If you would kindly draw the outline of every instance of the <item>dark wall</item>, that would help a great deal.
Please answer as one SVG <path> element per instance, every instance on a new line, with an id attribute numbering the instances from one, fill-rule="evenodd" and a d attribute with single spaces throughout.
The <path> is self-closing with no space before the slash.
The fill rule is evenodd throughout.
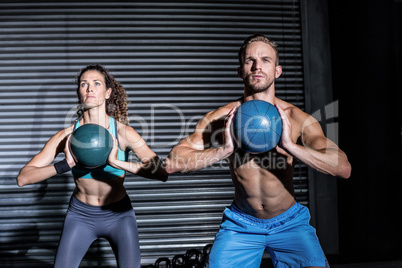
<path id="1" fill-rule="evenodd" d="M 343 0 L 328 0 L 334 99 L 339 99 L 339 119 L 340 147 L 347 153 L 352 165 L 352 177 L 348 180 L 338 180 L 338 194 L 340 253 L 341 259 L 349 261 L 362 261 L 400 259 L 401 245 L 402 208 L 401 191 L 401 96 L 401 37 L 402 1 L 382 0 L 361 0 L 357 1 Z"/>

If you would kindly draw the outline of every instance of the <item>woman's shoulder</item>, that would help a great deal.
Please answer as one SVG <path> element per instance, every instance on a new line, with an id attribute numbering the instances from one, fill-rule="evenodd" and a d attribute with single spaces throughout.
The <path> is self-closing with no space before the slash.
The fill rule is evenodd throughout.
<path id="1" fill-rule="evenodd" d="M 134 128 L 126 124 L 124 124 L 120 122 L 119 121 L 114 119 L 116 123 L 117 131 L 120 134 L 128 132 L 135 131 Z"/>
<path id="2" fill-rule="evenodd" d="M 64 139 L 65 138 L 69 135 L 74 131 L 74 128 L 75 124 L 72 125 L 64 129 L 58 131 L 52 138 L 60 139 Z"/>
<path id="3" fill-rule="evenodd" d="M 132 127 L 128 125 L 122 123 L 116 120 L 117 127 L 117 131 L 119 139 L 123 139 L 129 142 L 131 140 L 137 140 L 141 139 L 141 137 L 136 130 Z"/>

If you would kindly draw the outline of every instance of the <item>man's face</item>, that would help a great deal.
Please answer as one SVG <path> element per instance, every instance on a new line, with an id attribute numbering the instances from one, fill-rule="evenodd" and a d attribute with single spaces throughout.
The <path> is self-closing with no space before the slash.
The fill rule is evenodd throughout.
<path id="1" fill-rule="evenodd" d="M 243 80 L 245 84 L 246 89 L 251 91 L 252 93 L 256 93 L 264 91 L 270 88 L 274 83 L 275 79 L 281 75 L 282 70 L 281 66 L 275 66 L 276 55 L 274 49 L 270 45 L 263 42 L 258 41 L 250 44 L 247 48 L 244 55 L 243 63 L 241 67 L 239 67 L 239 75 Z"/>

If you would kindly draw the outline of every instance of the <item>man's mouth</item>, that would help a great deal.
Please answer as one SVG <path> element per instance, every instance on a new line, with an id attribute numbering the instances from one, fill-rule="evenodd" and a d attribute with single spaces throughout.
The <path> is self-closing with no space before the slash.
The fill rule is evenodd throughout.
<path id="1" fill-rule="evenodd" d="M 259 74 L 252 75 L 252 78 L 255 79 L 263 79 L 264 77 L 265 76 L 260 74 Z"/>

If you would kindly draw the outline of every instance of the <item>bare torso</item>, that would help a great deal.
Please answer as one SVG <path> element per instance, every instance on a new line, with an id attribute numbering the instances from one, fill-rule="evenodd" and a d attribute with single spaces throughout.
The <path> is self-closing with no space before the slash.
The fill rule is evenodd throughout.
<path id="1" fill-rule="evenodd" d="M 76 178 L 75 181 L 76 187 L 74 190 L 74 196 L 81 201 L 90 205 L 97 206 L 102 206 L 119 201 L 126 195 L 126 191 L 123 185 L 124 177 L 116 177 L 102 180 L 98 179 L 94 179 Z"/>
<path id="2" fill-rule="evenodd" d="M 76 186 L 74 190 L 74 194 L 77 199 L 81 201 L 90 205 L 97 206 L 102 206 L 119 201 L 126 195 L 126 191 L 124 185 L 123 186 L 125 175 L 121 175 L 123 176 L 119 177 L 104 179 L 74 178 Z M 83 124 L 83 122 L 80 123 Z M 117 125 L 120 126 L 120 124 Z"/>
<path id="3" fill-rule="evenodd" d="M 234 202 L 242 211 L 257 218 L 268 219 L 276 216 L 284 212 L 295 204 L 293 184 L 293 179 L 294 159 L 282 149 L 278 146 L 270 151 L 262 154 L 250 154 L 237 150 L 227 159 L 231 170 L 232 179 L 235 187 L 235 193 Z M 293 120 L 296 107 L 283 101 L 276 99 L 276 103 L 279 103 L 284 109 L 291 121 L 293 126 L 292 131 L 292 139 L 296 142 L 300 137 L 300 127 L 298 123 Z M 222 108 L 222 113 L 226 113 L 234 107 L 240 106 L 242 102 L 238 101 L 229 104 Z"/>
<path id="4" fill-rule="evenodd" d="M 235 193 L 234 202 L 242 211 L 255 217 L 265 219 L 274 217 L 284 212 L 295 203 L 293 185 L 293 158 L 290 156 L 287 157 L 278 153 L 273 149 L 267 153 L 256 155 L 246 153 L 236 152 L 229 158 L 229 162 L 231 170 L 232 178 L 235 188 Z"/>

